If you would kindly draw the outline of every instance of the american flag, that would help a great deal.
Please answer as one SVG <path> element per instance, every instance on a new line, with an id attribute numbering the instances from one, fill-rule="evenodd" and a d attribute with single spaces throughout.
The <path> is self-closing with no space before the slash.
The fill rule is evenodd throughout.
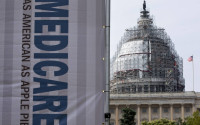
<path id="1" fill-rule="evenodd" d="M 193 56 L 190 56 L 188 59 L 189 62 L 193 61 Z"/>

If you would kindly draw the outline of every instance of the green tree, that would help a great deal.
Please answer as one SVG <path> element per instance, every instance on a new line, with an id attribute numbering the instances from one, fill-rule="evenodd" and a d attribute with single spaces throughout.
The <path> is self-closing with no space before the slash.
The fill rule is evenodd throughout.
<path id="1" fill-rule="evenodd" d="M 120 119 L 121 123 L 121 125 L 136 125 L 135 121 L 134 120 L 136 113 L 135 111 L 130 108 L 126 108 L 122 109 L 123 112 L 122 119 Z"/>
<path id="2" fill-rule="evenodd" d="M 180 117 L 176 123 L 176 125 L 186 125 L 186 122 L 183 122 L 183 121 Z"/>
<path id="3" fill-rule="evenodd" d="M 156 120 L 149 122 L 145 122 L 147 121 L 142 122 L 142 125 L 175 125 L 177 124 L 173 121 L 172 121 L 165 119 L 159 119 L 161 120 Z"/>
<path id="4" fill-rule="evenodd" d="M 198 110 L 197 111 L 193 113 L 193 115 L 186 118 L 186 125 L 200 125 L 200 114 Z"/>

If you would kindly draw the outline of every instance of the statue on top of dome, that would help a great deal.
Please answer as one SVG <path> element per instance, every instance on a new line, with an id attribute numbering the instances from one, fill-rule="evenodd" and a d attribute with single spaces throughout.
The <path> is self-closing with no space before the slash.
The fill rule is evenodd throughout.
<path id="1" fill-rule="evenodd" d="M 143 7 L 144 11 L 146 11 L 146 1 L 144 0 Z"/>

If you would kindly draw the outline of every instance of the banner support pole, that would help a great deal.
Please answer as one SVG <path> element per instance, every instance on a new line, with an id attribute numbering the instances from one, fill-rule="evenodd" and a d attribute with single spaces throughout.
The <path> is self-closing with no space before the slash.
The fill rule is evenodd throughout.
<path id="1" fill-rule="evenodd" d="M 109 115 L 108 118 L 106 114 L 109 114 L 109 110 L 110 96 L 110 0 L 105 0 L 106 17 L 106 27 L 105 25 L 106 31 L 106 56 L 105 54 L 106 58 L 105 56 L 106 64 L 106 88 L 105 95 L 106 93 L 105 108 L 105 122 L 106 124 L 104 125 L 110 125 L 110 119 Z"/>

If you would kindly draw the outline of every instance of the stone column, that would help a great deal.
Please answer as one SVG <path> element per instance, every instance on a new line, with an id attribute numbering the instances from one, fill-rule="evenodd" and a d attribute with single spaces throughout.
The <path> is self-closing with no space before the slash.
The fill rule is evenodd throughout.
<path id="1" fill-rule="evenodd" d="M 137 105 L 137 113 L 138 121 L 138 125 L 140 125 L 140 105 Z"/>
<path id="2" fill-rule="evenodd" d="M 149 103 L 149 121 L 151 121 L 151 112 L 152 114 L 151 109 L 151 105 Z"/>
<path id="3" fill-rule="evenodd" d="M 115 124 L 118 125 L 119 125 L 119 107 L 120 106 L 116 105 L 115 116 Z"/>
<path id="4" fill-rule="evenodd" d="M 136 93 L 138 93 L 138 85 L 136 85 Z"/>
<path id="5" fill-rule="evenodd" d="M 196 111 L 195 104 L 192 104 L 192 114 Z"/>
<path id="6" fill-rule="evenodd" d="M 162 119 L 162 105 L 160 103 L 159 108 L 159 118 Z"/>
<path id="7" fill-rule="evenodd" d="M 184 122 L 185 118 L 184 120 L 185 117 L 184 112 L 184 104 L 181 104 L 181 117 Z"/>
<path id="8" fill-rule="evenodd" d="M 173 104 L 170 104 L 170 112 L 171 116 L 170 114 L 171 119 L 169 120 L 173 121 Z"/>

